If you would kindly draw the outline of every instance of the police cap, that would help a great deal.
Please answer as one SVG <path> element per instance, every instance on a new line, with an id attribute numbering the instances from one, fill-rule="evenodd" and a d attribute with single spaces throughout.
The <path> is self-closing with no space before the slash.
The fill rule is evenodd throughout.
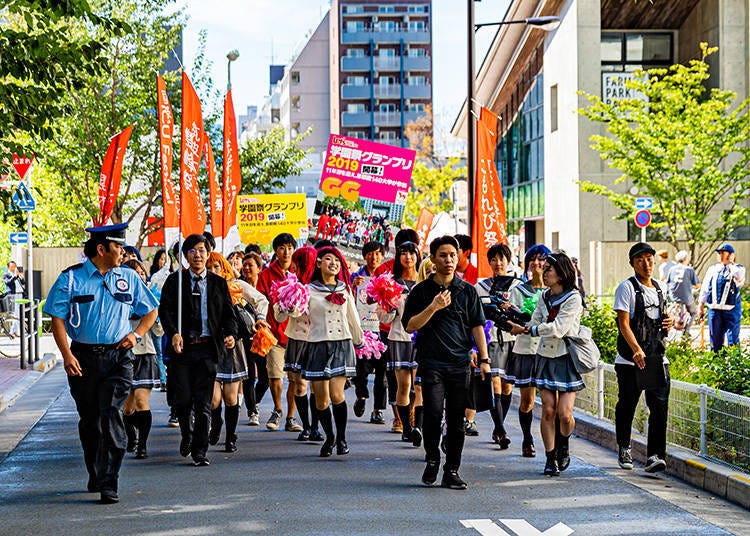
<path id="1" fill-rule="evenodd" d="M 86 228 L 86 231 L 90 233 L 90 239 L 97 243 L 103 243 L 105 244 L 110 241 L 125 245 L 125 232 L 128 226 L 128 223 L 120 223 L 111 225 Z"/>

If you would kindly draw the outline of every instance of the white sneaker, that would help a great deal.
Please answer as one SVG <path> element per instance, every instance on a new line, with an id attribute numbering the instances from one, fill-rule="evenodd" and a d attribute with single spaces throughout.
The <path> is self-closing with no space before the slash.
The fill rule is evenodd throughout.
<path id="1" fill-rule="evenodd" d="M 621 468 L 625 470 L 633 470 L 633 462 L 630 448 L 619 447 L 618 463 Z"/>
<path id="2" fill-rule="evenodd" d="M 656 455 L 651 455 L 653 456 L 648 457 L 646 462 L 645 471 L 648 473 L 654 473 L 666 470 L 666 462 L 660 458 Z"/>

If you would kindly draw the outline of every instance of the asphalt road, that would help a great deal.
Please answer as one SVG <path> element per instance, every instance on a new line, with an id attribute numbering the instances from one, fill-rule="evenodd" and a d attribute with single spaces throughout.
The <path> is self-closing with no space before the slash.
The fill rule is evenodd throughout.
<path id="1" fill-rule="evenodd" d="M 98 495 L 85 492 L 86 474 L 77 435 L 77 415 L 66 387 L 64 373 L 59 367 L 48 374 L 14 406 L 0 416 L 0 437 L 18 436 L 24 420 L 39 418 L 40 405 L 49 405 L 48 411 L 0 464 L 0 534 L 147 534 L 168 535 L 249 534 L 258 533 L 324 535 L 394 534 L 519 535 L 704 535 L 749 534 L 747 511 L 666 476 L 647 476 L 639 467 L 630 474 L 618 469 L 613 454 L 579 439 L 571 441 L 573 464 L 559 479 L 542 476 L 543 457 L 531 460 L 520 457 L 520 434 L 513 409 L 508 417 L 513 444 L 503 452 L 489 442 L 490 416 L 478 415 L 481 436 L 467 439 L 461 475 L 470 483 L 466 492 L 420 486 L 424 452 L 400 442 L 400 436 L 350 415 L 348 436 L 351 454 L 324 459 L 318 458 L 319 445 L 294 441 L 297 434 L 246 426 L 242 418 L 237 453 L 226 454 L 213 447 L 209 453 L 211 467 L 194 467 L 178 455 L 179 431 L 165 426 L 168 414 L 163 393 L 153 393 L 154 426 L 149 442 L 149 459 L 140 461 L 128 454 L 121 473 L 120 504 L 98 505 Z M 269 413 L 269 399 L 260 406 L 262 423 Z"/>

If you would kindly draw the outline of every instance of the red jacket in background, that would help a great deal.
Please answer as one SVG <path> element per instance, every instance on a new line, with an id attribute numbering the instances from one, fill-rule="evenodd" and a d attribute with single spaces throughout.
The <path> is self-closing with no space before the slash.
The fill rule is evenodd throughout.
<path id="1" fill-rule="evenodd" d="M 271 328 L 272 333 L 278 340 L 278 344 L 285 348 L 287 343 L 287 338 L 284 332 L 288 323 L 288 319 L 282 323 L 277 322 L 273 313 L 273 303 L 271 299 L 271 289 L 273 282 L 285 280 L 287 273 L 280 267 L 278 260 L 274 260 L 268 267 L 259 273 L 256 289 L 269 299 L 269 313 L 266 319 Z"/>

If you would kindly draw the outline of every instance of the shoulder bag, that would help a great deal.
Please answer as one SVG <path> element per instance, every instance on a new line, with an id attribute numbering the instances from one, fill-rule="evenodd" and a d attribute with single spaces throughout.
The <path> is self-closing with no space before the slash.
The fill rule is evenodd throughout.
<path id="1" fill-rule="evenodd" d="M 565 342 L 567 350 L 571 357 L 577 372 L 582 375 L 591 372 L 596 369 L 600 359 L 600 352 L 592 337 L 592 329 L 582 324 L 577 335 L 568 335 L 562 338 Z"/>

